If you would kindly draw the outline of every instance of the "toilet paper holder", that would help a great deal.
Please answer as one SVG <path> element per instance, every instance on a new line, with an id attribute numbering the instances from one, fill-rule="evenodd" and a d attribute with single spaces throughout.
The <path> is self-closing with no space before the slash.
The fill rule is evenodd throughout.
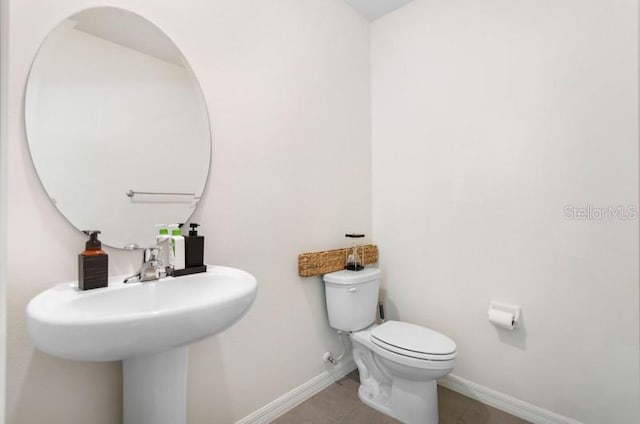
<path id="1" fill-rule="evenodd" d="M 494 302 L 490 302 L 488 314 L 490 322 L 499 327 L 512 330 L 518 326 L 520 320 L 521 310 L 520 306 Z"/>

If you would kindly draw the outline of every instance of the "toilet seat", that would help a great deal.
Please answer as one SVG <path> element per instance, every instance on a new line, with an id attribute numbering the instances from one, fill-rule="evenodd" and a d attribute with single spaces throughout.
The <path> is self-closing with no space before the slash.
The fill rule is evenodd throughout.
<path id="1" fill-rule="evenodd" d="M 456 347 L 455 342 L 446 336 L 428 328 L 408 323 L 393 321 L 388 321 L 383 324 L 373 329 L 371 333 L 371 342 L 380 348 L 398 355 L 422 360 L 435 361 L 450 361 L 456 357 Z"/>

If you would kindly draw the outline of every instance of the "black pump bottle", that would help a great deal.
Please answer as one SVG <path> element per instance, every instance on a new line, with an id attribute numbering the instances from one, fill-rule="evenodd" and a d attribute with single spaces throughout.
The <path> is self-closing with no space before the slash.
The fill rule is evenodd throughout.
<path id="1" fill-rule="evenodd" d="M 204 236 L 198 235 L 197 229 L 200 225 L 196 223 L 190 223 L 190 229 L 187 236 L 184 236 L 185 240 L 185 268 L 201 267 L 204 263 Z"/>

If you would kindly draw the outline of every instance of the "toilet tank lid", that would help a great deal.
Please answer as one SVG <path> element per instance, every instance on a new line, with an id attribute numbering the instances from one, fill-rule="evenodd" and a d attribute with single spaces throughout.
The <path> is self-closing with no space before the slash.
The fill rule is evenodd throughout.
<path id="1" fill-rule="evenodd" d="M 375 344 L 375 339 L 403 350 L 426 354 L 437 355 L 449 355 L 456 352 L 456 345 L 454 341 L 448 337 L 438 332 L 428 328 L 404 322 L 392 321 L 388 321 L 373 330 L 371 334 Z"/>
<path id="2" fill-rule="evenodd" d="M 323 275 L 323 281 L 336 284 L 355 284 L 372 281 L 381 278 L 381 270 L 374 267 L 368 267 L 360 271 L 343 270 L 330 273 Z"/>

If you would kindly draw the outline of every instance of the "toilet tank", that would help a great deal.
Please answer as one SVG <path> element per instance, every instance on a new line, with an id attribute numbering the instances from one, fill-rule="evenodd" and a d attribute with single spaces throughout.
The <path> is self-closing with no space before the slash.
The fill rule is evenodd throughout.
<path id="1" fill-rule="evenodd" d="M 358 271 L 343 270 L 324 275 L 326 300 L 329 323 L 332 328 L 345 331 L 356 331 L 367 327 L 375 322 L 381 274 L 379 268 L 365 268 L 364 270 Z"/>

